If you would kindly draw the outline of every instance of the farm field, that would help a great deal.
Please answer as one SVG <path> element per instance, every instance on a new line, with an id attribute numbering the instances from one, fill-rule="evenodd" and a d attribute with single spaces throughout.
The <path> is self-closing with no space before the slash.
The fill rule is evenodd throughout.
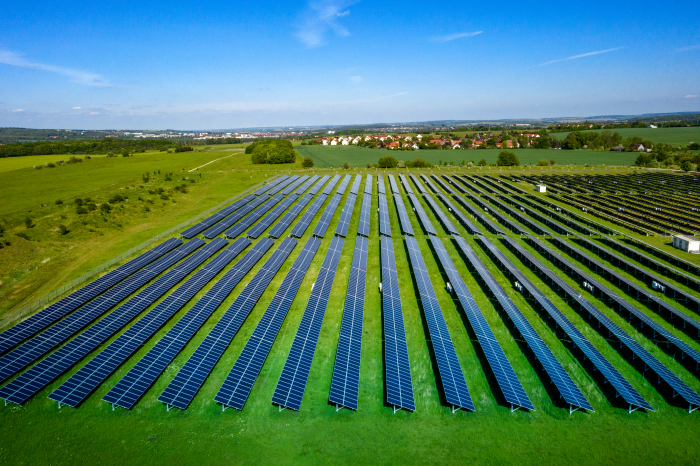
<path id="1" fill-rule="evenodd" d="M 471 159 L 475 163 L 482 159 L 486 160 L 488 164 L 495 164 L 501 149 L 455 150 L 447 150 L 393 151 L 370 149 L 352 146 L 296 146 L 295 150 L 304 158 L 309 157 L 313 159 L 316 167 L 342 167 L 346 161 L 353 167 L 363 168 L 368 163 L 375 164 L 381 156 L 391 155 L 400 160 L 408 161 L 420 157 L 434 165 L 440 161 L 445 161 L 453 165 L 458 165 L 463 159 L 468 163 Z M 540 160 L 555 160 L 558 165 L 629 165 L 633 164 L 638 154 L 581 150 L 582 151 L 571 151 L 547 149 L 517 149 L 513 151 L 517 154 L 521 164 L 535 164 Z"/>
<path id="2" fill-rule="evenodd" d="M 281 238 L 244 278 L 131 411 L 112 407 L 101 399 L 224 274 L 220 273 L 75 410 L 45 398 L 118 336 L 123 329 L 23 405 L 0 406 L 0 462 L 10 464 L 90 464 L 115 462 L 115 458 L 141 463 L 170 462 L 174 464 L 258 464 L 396 463 L 465 464 L 554 464 L 618 464 L 633 461 L 643 464 L 689 464 L 700 454 L 696 440 L 700 419 L 642 368 L 610 338 L 505 246 L 497 234 L 484 234 L 558 308 L 656 410 L 629 412 L 626 406 L 549 319 L 513 287 L 512 280 L 443 204 L 438 205 L 542 338 L 596 411 L 570 413 L 522 338 L 513 329 L 483 283 L 472 272 L 422 195 L 417 197 L 536 409 L 511 412 L 459 302 L 445 288 L 446 279 L 403 187 L 400 192 L 476 409 L 454 413 L 443 402 L 426 322 L 388 179 L 384 176 L 404 319 L 416 412 L 394 411 L 386 402 L 380 256 L 377 185 L 372 194 L 358 411 L 338 410 L 328 400 L 360 212 L 364 177 L 376 170 L 346 170 L 339 173 L 364 176 L 339 263 L 300 411 L 280 410 L 270 402 L 340 216 L 349 194 L 347 188 L 243 410 L 223 410 L 213 399 L 329 203 L 323 205 L 230 344 L 187 410 L 167 409 L 157 398 L 276 248 Z M 146 238 L 254 185 L 280 174 L 313 175 L 308 171 L 251 166 L 247 158 L 233 156 L 202 167 L 202 177 L 176 171 L 171 183 L 157 175 L 142 189 L 138 181 L 124 183 L 125 190 L 104 189 L 93 196 L 105 199 L 117 192 L 130 194 L 121 217 L 108 223 L 123 222 L 123 228 L 105 228 L 93 246 L 85 242 L 91 232 L 67 206 L 49 205 L 28 234 L 42 241 L 33 247 L 57 247 L 61 240 L 52 236 L 49 219 L 64 214 L 74 223 L 73 249 L 99 257 L 128 249 L 132 236 Z M 527 241 L 499 226 L 586 298 L 696 392 L 700 391 L 699 374 L 666 352 L 604 300 L 594 297 L 550 260 L 530 248 Z M 640 310 L 691 347 L 698 349 L 698 342 L 675 327 L 640 300 L 629 298 Z M 34 264 L 23 279 L 43 281 L 76 258 L 77 252 L 67 252 L 61 266 L 44 273 L 55 261 Z M 170 188 L 193 175 L 186 194 L 174 192 L 167 203 L 148 193 L 148 188 Z M 0 267 L 4 274 L 16 274 L 18 267 L 6 256 L 20 239 L 14 238 L 12 246 L 0 250 Z M 374 153 L 376 158 L 387 153 L 352 147 L 330 153 L 337 159 L 363 151 Z M 155 199 L 151 213 L 145 214 L 136 196 Z M 150 160 L 149 164 L 175 167 L 185 160 Z M 555 249 L 552 243 L 516 220 L 508 217 L 532 236 L 538 236 Z M 570 151 L 519 150 L 518 156 L 532 152 L 565 154 Z M 422 151 L 409 154 L 426 158 L 424 154 L 452 155 L 444 151 Z M 189 159 L 186 169 L 208 162 L 201 153 L 202 159 Z M 569 257 L 571 261 L 599 279 L 597 272 Z M 484 233 L 485 227 L 460 207 Z M 612 226 L 633 236 L 645 238 L 616 225 Z M 523 189 L 532 189 L 528 183 L 513 183 Z M 602 278 L 618 294 L 629 296 Z M 319 177 L 336 172 L 319 170 Z M 698 315 L 678 303 L 689 315 Z M 71 279 L 77 268 L 64 274 Z M 678 256 L 681 252 L 662 246 Z M 72 171 L 73 177 L 88 176 Z M 628 276 L 624 269 L 610 267 Z"/>
<path id="3" fill-rule="evenodd" d="M 611 129 L 607 131 L 617 132 L 621 135 L 623 139 L 630 137 L 636 136 L 640 137 L 644 140 L 649 140 L 656 143 L 660 143 L 671 144 L 675 146 L 686 146 L 691 142 L 696 142 L 700 141 L 700 127 L 677 127 L 673 128 L 631 128 Z M 552 136 L 562 140 L 566 138 L 569 132 L 559 132 L 557 133 L 551 133 Z M 607 129 L 593 130 L 591 131 L 601 132 Z"/>

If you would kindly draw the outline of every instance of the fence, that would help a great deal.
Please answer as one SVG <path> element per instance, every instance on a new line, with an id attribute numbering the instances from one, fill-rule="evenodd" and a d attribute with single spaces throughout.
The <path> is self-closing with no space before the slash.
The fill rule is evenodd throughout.
<path id="1" fill-rule="evenodd" d="M 4 330 L 37 312 L 55 300 L 71 291 L 97 275 L 148 247 L 153 246 L 160 240 L 166 238 L 216 211 L 217 211 L 241 197 L 259 188 L 267 182 L 266 180 L 234 196 L 186 221 L 179 224 L 161 233 L 96 267 L 56 289 L 51 291 L 39 299 L 0 319 L 0 331 Z"/>

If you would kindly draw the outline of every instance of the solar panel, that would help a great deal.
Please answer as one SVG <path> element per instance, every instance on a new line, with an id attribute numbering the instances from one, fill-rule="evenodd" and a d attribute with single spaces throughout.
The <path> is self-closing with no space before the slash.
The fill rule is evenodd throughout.
<path id="1" fill-rule="evenodd" d="M 570 413 L 578 409 L 594 410 L 588 401 L 530 323 L 498 283 L 464 239 L 460 237 L 455 237 L 457 244 L 471 265 L 507 314 L 538 360 L 565 401 L 570 407 Z M 457 280 L 450 278 L 453 287 L 457 290 L 454 285 Z M 452 260 L 447 256 L 446 262 Z M 443 269 L 447 267 L 443 263 Z M 452 275 L 448 271 L 448 276 Z M 516 393 L 512 391 L 508 393 Z"/>
<path id="2" fill-rule="evenodd" d="M 636 409 L 642 408 L 653 411 L 649 404 L 616 369 L 589 341 L 549 299 L 535 287 L 533 283 L 527 278 L 485 237 L 479 236 L 479 240 L 484 244 L 489 252 L 495 257 L 541 306 L 569 336 L 576 347 L 581 349 L 585 355 L 630 406 Z"/>
<path id="3" fill-rule="evenodd" d="M 351 178 L 351 175 L 345 175 L 341 184 L 336 191 L 336 194 L 343 195 L 348 185 Z"/>
<path id="4" fill-rule="evenodd" d="M 429 204 L 435 215 L 437 216 L 443 227 L 448 234 L 459 234 L 459 232 L 440 207 L 435 201 L 430 194 L 425 194 L 424 197 L 425 201 Z"/>
<path id="5" fill-rule="evenodd" d="M 242 198 L 211 216 L 180 233 L 184 238 L 189 239 L 193 237 L 217 223 L 221 220 L 253 200 L 257 197 L 253 193 Z"/>
<path id="6" fill-rule="evenodd" d="M 230 238 L 235 238 L 254 224 L 258 220 L 283 199 L 284 199 L 284 195 L 280 194 L 276 194 L 261 205 L 246 217 L 240 221 L 224 233 L 224 235 Z"/>
<path id="7" fill-rule="evenodd" d="M 371 195 L 372 193 L 372 181 L 373 176 L 371 175 L 367 175 L 367 177 L 365 185 L 364 193 L 367 194 Z"/>
<path id="8" fill-rule="evenodd" d="M 381 194 L 386 194 L 383 176 L 382 175 L 378 175 L 377 177 L 378 193 Z"/>
<path id="9" fill-rule="evenodd" d="M 310 237 L 279 288 L 246 344 L 214 399 L 225 407 L 231 407 L 242 410 L 249 395 L 284 321 L 312 261 L 321 243 L 321 238 Z"/>
<path id="10" fill-rule="evenodd" d="M 428 187 L 436 194 L 440 193 L 440 191 L 439 190 L 427 176 L 423 174 L 420 174 L 421 178 Z"/>
<path id="11" fill-rule="evenodd" d="M 310 194 L 315 195 L 319 192 L 325 183 L 330 179 L 330 175 L 325 175 L 317 182 L 316 182 L 309 192 Z"/>
<path id="12" fill-rule="evenodd" d="M 404 235 L 409 235 L 413 236 L 414 232 L 412 228 L 411 222 L 400 194 L 394 194 L 394 202 L 397 208 L 398 213 L 400 221 L 402 231 Z"/>
<path id="13" fill-rule="evenodd" d="M 411 265 L 420 296 L 420 300 L 429 331 L 431 343 L 437 364 L 439 376 L 446 402 L 456 409 L 463 409 L 474 410 L 474 406 L 446 323 L 416 239 L 408 236 L 405 240 L 408 248 Z M 437 241 L 442 245 L 438 238 L 432 237 L 434 245 Z M 477 306 L 472 297 L 473 306 Z M 463 291 L 469 293 L 465 286 Z"/>
<path id="14" fill-rule="evenodd" d="M 288 179 L 290 177 L 286 175 L 282 175 L 279 177 L 274 179 L 270 182 L 259 188 L 254 192 L 254 195 L 260 195 L 264 193 L 270 189 L 272 187 Z"/>
<path id="15" fill-rule="evenodd" d="M 312 200 L 314 195 L 310 193 L 307 193 L 300 198 L 294 205 L 272 229 L 269 234 L 269 236 L 276 239 L 282 236 L 288 227 L 307 205 Z"/>
<path id="16" fill-rule="evenodd" d="M 378 196 L 379 198 L 378 207 L 379 215 L 379 230 L 381 235 L 391 236 L 391 228 L 390 219 L 388 211 L 388 207 L 386 195 L 384 193 L 380 192 Z"/>
<path id="17" fill-rule="evenodd" d="M 354 209 L 356 201 L 357 195 L 350 192 L 347 199 L 337 226 L 335 232 L 335 234 L 342 237 L 346 237 L 349 226 Z"/>
<path id="18" fill-rule="evenodd" d="M 288 236 L 281 244 L 246 286 L 220 320 L 219 320 L 158 398 L 160 402 L 164 403 L 169 407 L 176 407 L 180 409 L 186 409 L 213 369 L 265 290 L 289 255 L 298 241 Z M 260 241 L 266 241 L 273 242 L 268 237 Z"/>
<path id="19" fill-rule="evenodd" d="M 300 196 L 311 186 L 319 179 L 319 175 L 314 175 L 303 183 L 295 192 L 296 196 Z"/>
<path id="20" fill-rule="evenodd" d="M 385 374 L 387 402 L 394 406 L 394 413 L 397 409 L 406 409 L 410 411 L 415 411 L 415 405 L 406 339 L 395 259 L 392 238 L 380 236 L 381 247 L 382 305 L 384 336 Z"/>
<path id="21" fill-rule="evenodd" d="M 438 196 L 448 209 L 448 211 L 456 217 L 464 227 L 468 230 L 473 234 L 483 234 L 481 230 L 460 210 L 452 203 L 448 197 L 443 194 L 439 194 Z"/>
<path id="22" fill-rule="evenodd" d="M 124 280 L 135 272 L 182 244 L 180 240 L 171 238 L 163 243 L 109 272 L 46 308 L 29 317 L 0 334 L 0 355 L 13 347 L 41 331 L 105 291 Z"/>
<path id="23" fill-rule="evenodd" d="M 297 194 L 292 194 L 286 198 L 270 212 L 247 233 L 247 236 L 254 238 L 258 238 L 273 222 L 279 218 L 281 214 L 287 210 L 298 198 Z"/>
<path id="24" fill-rule="evenodd" d="M 203 236 L 208 239 L 211 239 L 217 236 L 236 223 L 252 211 L 270 199 L 270 195 L 264 194 L 254 199 L 249 203 L 231 215 L 221 221 L 204 232 Z"/>
<path id="25" fill-rule="evenodd" d="M 130 409 L 156 380 L 195 334 L 236 286 L 272 245 L 272 241 L 263 239 L 259 242 L 235 264 L 225 274 L 209 291 L 190 308 L 187 312 L 155 345 L 102 399 L 114 405 Z M 252 244 L 248 238 L 240 238 L 233 243 L 239 251 Z"/>
<path id="26" fill-rule="evenodd" d="M 194 246 L 200 247 L 203 241 L 199 239 L 195 239 L 186 245 L 167 254 L 93 300 L 80 309 L 6 354 L 0 358 L 0 382 L 4 381 L 24 368 L 57 346 L 77 332 L 114 307 L 119 303 L 158 275 L 172 266 L 188 254 Z"/>
<path id="27" fill-rule="evenodd" d="M 441 178 L 440 177 L 436 175 L 432 175 L 433 180 L 435 180 L 440 186 L 444 191 L 451 195 L 457 194 L 456 193 L 456 191 L 447 183 Z"/>
<path id="28" fill-rule="evenodd" d="M 428 192 L 416 176 L 410 173 L 410 177 L 414 183 L 420 194 L 427 194 Z"/>
<path id="29" fill-rule="evenodd" d="M 300 177 L 296 175 L 290 177 L 282 182 L 276 185 L 267 191 L 266 192 L 268 195 L 273 196 L 275 195 L 288 186 L 294 182 Z"/>
<path id="30" fill-rule="evenodd" d="M 394 175 L 388 175 L 389 180 L 392 192 L 395 195 L 400 194 L 400 193 L 397 182 L 396 181 Z"/>
<path id="31" fill-rule="evenodd" d="M 286 196 L 288 195 L 297 189 L 303 183 L 309 179 L 309 175 L 305 175 L 300 177 L 293 183 L 284 188 L 280 193 Z"/>
<path id="32" fill-rule="evenodd" d="M 60 348 L 0 389 L 0 396 L 9 401 L 20 404 L 26 401 L 111 337 L 157 300 L 165 294 L 191 272 L 214 254 L 220 247 L 218 242 L 205 248 L 174 267 L 150 285 Z M 183 254 L 194 251 L 206 243 L 202 240 L 196 238 L 176 252 Z"/>
<path id="33" fill-rule="evenodd" d="M 330 195 L 333 189 L 337 183 L 340 178 L 340 175 L 335 175 L 324 189 L 322 192 L 322 194 Z"/>
<path id="34" fill-rule="evenodd" d="M 399 177 L 403 186 L 405 190 L 408 194 L 414 194 L 414 193 L 405 175 L 401 174 Z"/>
<path id="35" fill-rule="evenodd" d="M 361 210 L 361 214 L 358 229 L 358 234 L 369 237 L 370 222 L 371 212 L 371 194 L 364 193 L 363 198 L 363 202 Z"/>
<path id="36" fill-rule="evenodd" d="M 239 239 L 215 257 L 128 329 L 100 352 L 59 387 L 48 397 L 62 405 L 67 405 L 75 408 L 85 399 L 149 339 L 192 298 L 241 252 L 244 246 L 237 244 L 246 240 Z M 207 246 L 217 248 L 224 247 L 228 242 L 218 237 Z"/>
<path id="37" fill-rule="evenodd" d="M 413 209 L 419 219 L 422 226 L 426 233 L 437 236 L 437 232 L 433 226 L 430 220 L 424 210 L 417 197 L 413 194 L 408 194 L 410 200 L 413 206 Z"/>
<path id="38" fill-rule="evenodd" d="M 322 193 L 316 199 L 303 215 L 294 227 L 291 232 L 291 236 L 301 238 L 305 232 L 311 222 L 327 199 L 327 195 Z"/>
<path id="39" fill-rule="evenodd" d="M 368 238 L 357 236 L 344 308 L 329 397 L 329 401 L 333 403 L 338 407 L 347 407 L 354 410 L 358 409 L 360 365 L 365 291 L 367 268 L 367 259 L 369 242 Z"/>
<path id="40" fill-rule="evenodd" d="M 281 408 L 300 409 L 304 391 L 309 374 L 323 320 L 333 284 L 335 274 L 344 243 L 344 238 L 334 236 L 316 280 L 291 348 L 272 398 L 272 402 Z"/>
<path id="41" fill-rule="evenodd" d="M 361 183 L 362 175 L 356 175 L 355 180 L 354 178 L 353 184 L 351 188 L 351 194 L 353 194 L 357 195 L 359 192 L 359 188 Z"/>
<path id="42" fill-rule="evenodd" d="M 328 204 L 314 230 L 312 235 L 323 238 L 334 216 L 340 201 L 342 198 L 342 194 L 335 194 Z"/>

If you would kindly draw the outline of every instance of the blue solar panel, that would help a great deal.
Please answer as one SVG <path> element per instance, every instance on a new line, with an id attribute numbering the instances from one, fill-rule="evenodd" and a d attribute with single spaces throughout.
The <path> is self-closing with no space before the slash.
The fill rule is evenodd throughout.
<path id="1" fill-rule="evenodd" d="M 246 286 L 220 320 L 216 324 L 161 394 L 157 399 L 170 407 L 176 407 L 180 409 L 186 409 L 211 372 L 218 361 L 254 307 L 260 297 L 270 283 L 297 243 L 296 239 L 289 237 L 284 240 L 253 278 Z M 273 242 L 268 237 L 260 241 L 266 241 Z"/>
<path id="2" fill-rule="evenodd" d="M 333 189 L 337 183 L 340 178 L 340 175 L 335 175 L 324 189 L 322 192 L 322 194 L 330 195 Z"/>
<path id="3" fill-rule="evenodd" d="M 348 185 L 351 178 L 351 175 L 345 175 L 341 184 L 336 191 L 336 195 L 337 194 L 343 195 Z"/>
<path id="4" fill-rule="evenodd" d="M 172 238 L 113 270 L 60 300 L 43 310 L 38 312 L 0 334 L 0 355 L 16 345 L 36 334 L 89 301 L 111 287 L 121 282 L 135 272 L 150 263 L 182 244 L 180 240 Z"/>
<path id="5" fill-rule="evenodd" d="M 402 173 L 399 177 L 403 186 L 405 190 L 408 194 L 414 194 L 414 193 L 409 183 L 407 178 Z"/>
<path id="6" fill-rule="evenodd" d="M 248 236 L 252 238 L 257 238 L 275 221 L 279 218 L 281 214 L 285 211 L 298 199 L 298 195 L 293 194 L 286 198 L 270 212 L 247 233 Z"/>
<path id="7" fill-rule="evenodd" d="M 481 230 L 460 210 L 452 203 L 448 197 L 443 194 L 439 194 L 438 196 L 448 209 L 448 211 L 458 219 L 462 225 L 466 228 L 473 234 L 483 234 Z"/>
<path id="8" fill-rule="evenodd" d="M 402 231 L 404 235 L 414 235 L 414 231 L 412 227 L 411 222 L 400 194 L 394 194 L 394 201 L 397 208 L 398 213 L 400 221 Z"/>
<path id="9" fill-rule="evenodd" d="M 200 299 L 189 310 L 102 399 L 114 405 L 130 409 L 156 380 L 218 307 L 250 270 L 269 249 L 272 244 L 270 240 L 261 240 L 240 260 Z M 237 254 L 251 244 L 250 240 L 246 238 L 240 238 L 234 242 L 231 248 L 235 248 Z"/>
<path id="10" fill-rule="evenodd" d="M 378 196 L 379 200 L 378 202 L 379 208 L 378 207 L 379 217 L 379 230 L 381 235 L 391 236 L 391 227 L 387 201 L 386 195 L 384 193 L 380 192 Z"/>
<path id="11" fill-rule="evenodd" d="M 310 178 L 307 174 L 303 176 L 299 177 L 296 181 L 284 188 L 280 193 L 286 196 L 293 192 L 294 191 L 298 188 L 306 181 Z"/>
<path id="12" fill-rule="evenodd" d="M 311 186 L 319 179 L 319 175 L 314 175 L 301 185 L 295 192 L 295 194 L 299 196 L 303 194 Z"/>
<path id="13" fill-rule="evenodd" d="M 437 187 L 426 175 L 422 174 L 421 173 L 421 178 L 425 184 L 429 187 L 431 191 L 436 194 L 440 193 L 440 191 Z"/>
<path id="14" fill-rule="evenodd" d="M 365 194 L 367 194 L 371 195 L 373 190 L 372 184 L 373 180 L 373 176 L 371 175 L 367 175 L 364 191 Z"/>
<path id="15" fill-rule="evenodd" d="M 3 356 L 0 360 L 0 382 L 7 379 L 57 346 L 77 332 L 114 307 L 120 302 L 177 262 L 190 252 L 192 247 L 185 246 L 169 253 L 136 273 L 123 282 L 107 291 L 67 317 Z M 190 241 L 194 245 L 201 246 L 202 240 L 198 239 Z"/>
<path id="16" fill-rule="evenodd" d="M 260 195 L 264 193 L 270 189 L 270 188 L 275 186 L 281 183 L 289 178 L 287 175 L 282 175 L 279 177 L 274 179 L 269 183 L 257 189 L 254 193 L 255 196 Z"/>
<path id="17" fill-rule="evenodd" d="M 454 199 L 468 211 L 472 215 L 477 218 L 486 226 L 488 230 L 495 234 L 499 234 L 504 235 L 505 233 L 492 221 L 484 215 L 479 211 L 463 197 L 460 195 L 454 195 Z M 460 191 L 466 194 L 471 196 L 471 194 L 458 184 L 454 184 L 458 189 Z"/>
<path id="18" fill-rule="evenodd" d="M 446 402 L 456 409 L 463 409 L 474 410 L 474 406 L 446 323 L 416 239 L 412 237 L 405 237 L 414 276 L 420 296 L 420 300 L 427 325 L 441 383 Z M 437 237 L 432 237 L 433 244 L 443 245 Z M 476 311 L 481 316 L 481 320 L 486 323 L 477 307 Z M 463 291 L 471 297 L 465 285 Z M 472 323 L 475 331 L 480 330 Z M 472 300 L 473 306 L 477 306 L 472 297 Z M 495 341 L 492 332 L 490 336 Z"/>
<path id="19" fill-rule="evenodd" d="M 437 232 L 431 222 L 419 201 L 417 197 L 413 194 L 408 194 L 410 200 L 413 206 L 413 209 L 419 219 L 422 226 L 426 233 L 437 236 Z"/>
<path id="20" fill-rule="evenodd" d="M 436 216 L 439 220 L 448 234 L 459 234 L 459 232 L 452 222 L 449 219 L 442 209 L 435 201 L 430 194 L 425 194 L 424 198 L 431 208 Z"/>
<path id="21" fill-rule="evenodd" d="M 271 401 L 282 408 L 300 409 L 302 400 L 326 309 L 330 296 L 337 267 L 344 243 L 344 238 L 334 236 L 315 283 L 290 350 Z"/>
<path id="22" fill-rule="evenodd" d="M 305 232 L 311 222 L 327 199 L 327 194 L 320 194 L 291 231 L 291 236 L 301 238 Z"/>
<path id="23" fill-rule="evenodd" d="M 427 194 L 428 192 L 416 176 L 412 174 L 408 175 L 414 183 L 418 190 L 420 194 Z"/>
<path id="24" fill-rule="evenodd" d="M 341 324 L 339 339 L 329 397 L 329 401 L 337 405 L 357 410 L 358 406 L 361 350 L 368 251 L 369 242 L 368 238 L 357 236 Z"/>
<path id="25" fill-rule="evenodd" d="M 353 184 L 351 188 L 351 193 L 357 195 L 359 192 L 359 188 L 361 183 L 362 175 L 356 175 L 355 180 L 354 178 Z"/>
<path id="26" fill-rule="evenodd" d="M 112 336 L 162 296 L 207 259 L 221 247 L 217 244 L 212 244 L 177 265 L 153 283 L 63 346 L 0 389 L 0 396 L 9 401 L 20 404 L 26 401 Z M 205 244 L 204 240 L 196 239 L 172 254 L 179 253 L 184 256 Z"/>
<path id="27" fill-rule="evenodd" d="M 249 228 L 284 198 L 284 195 L 280 194 L 276 194 L 261 205 L 246 217 L 240 221 L 224 233 L 225 236 L 233 239 Z"/>
<path id="28" fill-rule="evenodd" d="M 653 411 L 649 404 L 616 369 L 589 341 L 569 320 L 527 277 L 518 269 L 485 237 L 479 236 L 479 240 L 484 244 L 487 249 L 510 273 L 528 292 L 540 305 L 570 337 L 575 346 L 581 349 L 585 355 L 590 360 L 624 400 L 636 409 L 641 408 Z"/>
<path id="29" fill-rule="evenodd" d="M 397 408 L 415 411 L 415 406 L 409 360 L 396 266 L 392 238 L 380 236 L 381 248 L 382 303 L 384 335 L 385 373 L 387 402 Z"/>
<path id="30" fill-rule="evenodd" d="M 325 175 L 317 182 L 316 182 L 309 192 L 310 194 L 315 195 L 319 192 L 325 183 L 330 179 L 330 175 Z"/>
<path id="31" fill-rule="evenodd" d="M 447 183 L 440 177 L 436 175 L 432 175 L 433 180 L 435 180 L 440 186 L 444 191 L 451 195 L 457 194 L 456 193 L 456 191 Z"/>
<path id="32" fill-rule="evenodd" d="M 254 199 L 249 203 L 234 213 L 212 227 L 203 233 L 203 236 L 208 239 L 211 239 L 217 236 L 240 220 L 252 211 L 270 199 L 270 195 L 264 194 Z"/>
<path id="33" fill-rule="evenodd" d="M 484 265 L 464 239 L 460 237 L 454 237 L 457 243 L 473 268 L 488 287 L 492 294 L 498 301 L 501 307 L 512 321 L 520 334 L 525 340 L 532 351 L 557 388 L 561 396 L 570 407 L 570 412 L 579 409 L 593 410 L 591 405 L 557 359 L 525 317 Z M 450 267 L 455 270 L 449 255 L 443 263 L 443 269 Z M 459 289 L 454 285 L 457 281 L 450 276 L 458 272 L 447 272 L 455 291 L 459 294 Z M 508 394 L 503 390 L 506 399 L 510 397 L 517 401 L 518 397 L 510 390 Z M 441 256 L 446 254 L 440 251 Z M 448 266 L 444 265 L 449 260 Z M 461 305 L 466 309 L 465 304 Z"/>
<path id="34" fill-rule="evenodd" d="M 378 193 L 381 194 L 386 194 L 385 186 L 383 177 L 382 175 L 378 175 L 377 177 Z"/>
<path id="35" fill-rule="evenodd" d="M 364 193 L 363 198 L 363 202 L 361 210 L 361 214 L 358 229 L 358 234 L 369 237 L 370 224 L 371 210 L 371 194 Z"/>
<path id="36" fill-rule="evenodd" d="M 240 239 L 215 257 L 128 329 L 100 352 L 59 387 L 48 396 L 63 405 L 76 407 L 86 398 L 165 324 L 171 318 L 179 311 L 221 271 L 237 256 L 244 246 L 237 243 L 245 240 Z M 223 239 L 217 238 L 206 247 L 217 248 L 226 246 L 227 242 Z"/>
<path id="37" fill-rule="evenodd" d="M 394 175 L 388 175 L 389 180 L 392 192 L 395 195 L 400 194 L 399 188 L 395 178 Z"/>
<path id="38" fill-rule="evenodd" d="M 312 200 L 314 195 L 310 193 L 307 193 L 300 198 L 284 216 L 272 229 L 269 234 L 269 236 L 276 239 L 282 236 L 288 227 L 307 205 Z"/>
<path id="39" fill-rule="evenodd" d="M 282 182 L 276 185 L 270 189 L 266 192 L 268 195 L 273 196 L 280 192 L 281 191 L 286 187 L 290 185 L 296 181 L 299 177 L 300 176 L 295 175 L 290 177 Z"/>
<path id="40" fill-rule="evenodd" d="M 352 193 L 349 193 L 335 232 L 335 234 L 342 237 L 346 237 L 351 219 L 354 209 L 356 201 L 357 195 Z"/>
<path id="41" fill-rule="evenodd" d="M 342 198 L 342 194 L 335 194 L 331 200 L 328 204 L 325 210 L 315 228 L 312 235 L 323 238 L 334 216 L 340 201 Z"/>
<path id="42" fill-rule="evenodd" d="M 221 220 L 255 199 L 255 195 L 251 194 L 242 198 L 211 216 L 180 233 L 184 238 L 189 239 L 193 237 L 217 223 Z"/>
<path id="43" fill-rule="evenodd" d="M 284 321 L 312 261 L 321 243 L 321 238 L 310 237 L 294 263 L 239 356 L 216 396 L 214 400 L 226 407 L 232 407 L 242 410 L 249 395 Z"/>

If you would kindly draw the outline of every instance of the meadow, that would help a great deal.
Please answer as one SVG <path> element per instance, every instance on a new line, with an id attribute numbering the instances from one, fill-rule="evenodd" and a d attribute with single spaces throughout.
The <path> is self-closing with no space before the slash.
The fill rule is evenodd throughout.
<path id="1" fill-rule="evenodd" d="M 700 452 L 697 440 L 699 417 L 676 405 L 670 394 L 658 389 L 654 377 L 648 378 L 581 314 L 491 235 L 487 235 L 526 274 L 657 410 L 629 414 L 577 352 L 512 284 L 474 239 L 453 217 L 452 221 L 550 348 L 592 404 L 596 412 L 570 412 L 552 394 L 550 384 L 522 340 L 516 336 L 483 285 L 473 275 L 424 200 L 420 201 L 537 410 L 511 412 L 504 400 L 475 337 L 457 301 L 445 290 L 445 279 L 414 214 L 409 216 L 477 410 L 453 412 L 441 403 L 423 315 L 400 232 L 398 216 L 391 194 L 388 198 L 417 412 L 397 411 L 385 405 L 378 227 L 377 214 L 372 215 L 362 347 L 359 411 L 337 410 L 327 402 L 361 204 L 356 202 L 300 412 L 280 411 L 270 401 L 317 275 L 347 196 L 346 192 L 243 411 L 223 410 L 212 400 L 313 228 L 308 230 L 276 276 L 188 409 L 167 411 L 157 397 L 267 259 L 271 251 L 252 269 L 132 411 L 112 408 L 100 399 L 221 276 L 211 282 L 77 409 L 58 406 L 45 397 L 97 353 L 91 354 L 22 406 L 10 405 L 0 408 L 0 464 L 30 464 L 167 463 L 175 464 L 415 464 L 565 464 L 686 464 L 695 462 Z M 27 284 L 74 277 L 82 267 L 74 267 L 59 278 L 60 267 L 45 271 L 60 261 L 62 268 L 86 255 L 86 263 L 113 255 L 249 187 L 281 172 L 280 167 L 252 167 L 246 157 L 229 157 L 201 168 L 202 179 L 186 170 L 207 162 L 192 152 L 195 158 L 139 162 L 176 175 L 170 183 L 157 174 L 141 189 L 140 170 L 133 170 L 140 180 L 125 179 L 120 189 L 105 186 L 92 197 L 105 199 L 117 192 L 129 194 L 119 220 L 110 220 L 91 237 L 92 220 L 83 226 L 71 206 L 48 204 L 29 235 L 41 241 L 27 241 L 31 246 L 57 252 L 61 238 L 52 238 L 48 219 L 65 214 L 74 224 L 61 260 L 33 263 L 20 282 Z M 699 379 L 600 299 L 589 299 L 697 392 L 700 388 Z M 169 201 L 156 200 L 147 214 L 137 197 L 149 198 L 148 189 L 182 184 L 182 177 L 193 177 L 186 194 L 175 192 Z M 0 250 L 2 278 L 22 268 L 5 257 L 21 239 L 14 237 L 12 246 Z M 635 303 L 663 326 L 672 327 L 640 301 Z M 64 195 L 81 195 L 82 188 L 71 183 Z M 576 280 L 562 277 L 576 289 L 586 293 Z M 684 333 L 672 330 L 680 339 L 696 346 Z M 546 266 L 558 270 L 549 260 L 535 253 Z M 371 212 L 379 208 L 375 187 Z M 21 223 L 7 231 L 23 231 Z M 322 213 L 322 208 L 310 225 L 315 225 Z M 408 197 L 402 192 L 403 203 L 410 206 Z M 358 170 L 363 175 L 376 170 Z"/>
<path id="2" fill-rule="evenodd" d="M 676 146 L 687 146 L 691 142 L 700 142 L 700 127 L 694 127 L 652 128 L 632 128 L 610 129 L 606 131 L 619 132 L 623 139 L 635 136 L 640 137 L 644 140 L 648 140 L 657 143 L 661 143 L 670 144 Z M 567 132 L 560 132 L 556 133 L 551 133 L 552 136 L 563 140 L 569 133 Z M 592 131 L 601 132 L 607 129 L 600 130 L 590 130 Z"/>

